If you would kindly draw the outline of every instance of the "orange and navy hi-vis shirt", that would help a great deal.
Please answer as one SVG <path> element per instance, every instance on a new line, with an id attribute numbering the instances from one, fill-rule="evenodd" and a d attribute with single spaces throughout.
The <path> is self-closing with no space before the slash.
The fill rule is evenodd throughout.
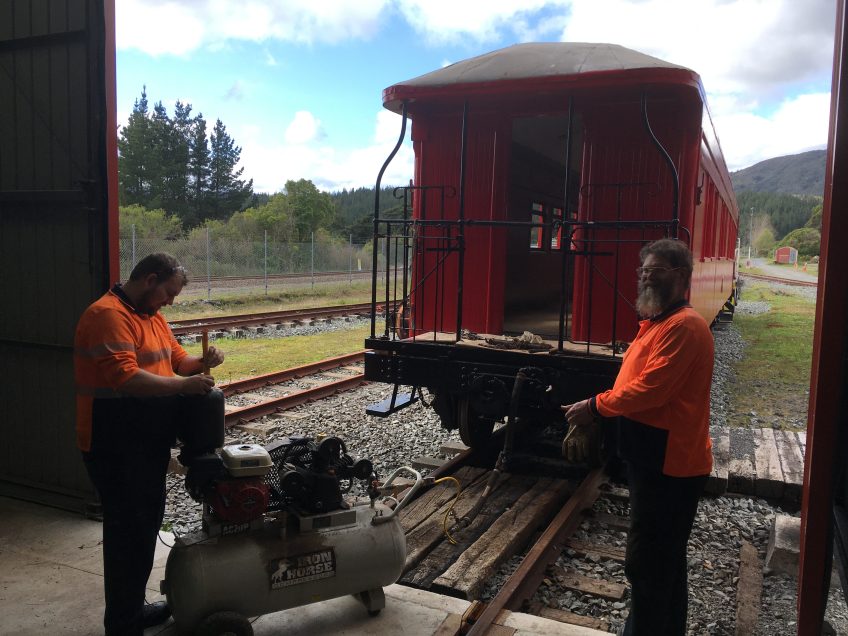
<path id="1" fill-rule="evenodd" d="M 654 319 L 641 321 L 637 336 L 624 355 L 621 368 L 613 388 L 594 397 L 594 405 L 598 413 L 603 417 L 624 416 L 622 438 L 631 448 L 622 448 L 622 455 L 637 462 L 653 454 L 665 475 L 677 477 L 689 477 L 709 474 L 712 468 L 712 444 L 709 432 L 710 392 L 714 359 L 714 340 L 706 322 L 688 303 Z M 651 445 L 661 446 L 652 453 Z M 655 440 L 645 443 L 646 437 Z"/>
<path id="2" fill-rule="evenodd" d="M 77 393 L 77 444 L 82 451 L 91 450 L 93 406 L 95 400 L 123 398 L 120 387 L 140 370 L 163 376 L 174 376 L 176 370 L 187 354 L 175 339 L 165 318 L 158 312 L 152 316 L 137 312 L 118 285 L 87 308 L 77 325 L 74 344 L 74 364 Z"/>

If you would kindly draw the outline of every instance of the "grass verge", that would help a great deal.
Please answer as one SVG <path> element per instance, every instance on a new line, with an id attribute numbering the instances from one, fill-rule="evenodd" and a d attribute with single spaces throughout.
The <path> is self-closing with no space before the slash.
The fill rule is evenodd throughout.
<path id="1" fill-rule="evenodd" d="M 213 343 L 225 352 L 225 363 L 212 370 L 217 382 L 222 383 L 247 377 L 270 373 L 363 349 L 366 336 L 370 334 L 370 325 L 351 329 L 294 337 L 247 339 L 219 339 Z M 183 347 L 192 355 L 199 355 L 202 346 L 198 343 Z"/>
<path id="2" fill-rule="evenodd" d="M 736 380 L 731 389 L 731 401 L 735 410 L 730 414 L 728 424 L 732 426 L 749 426 L 754 418 L 758 424 L 796 430 L 805 428 L 808 399 L 815 313 L 815 303 L 810 300 L 764 284 L 750 283 L 745 286 L 744 300 L 750 302 L 767 302 L 771 307 L 770 311 L 756 315 L 736 314 L 734 323 L 747 344 L 744 357 L 736 366 Z"/>

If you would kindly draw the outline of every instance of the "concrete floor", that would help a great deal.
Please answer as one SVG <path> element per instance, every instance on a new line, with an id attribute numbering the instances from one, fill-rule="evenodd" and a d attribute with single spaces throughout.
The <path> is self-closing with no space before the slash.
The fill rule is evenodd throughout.
<path id="1" fill-rule="evenodd" d="M 100 523 L 63 511 L 0 496 L 0 635 L 33 636 L 64 634 L 102 635 L 103 591 Z M 425 636 L 454 634 L 460 617 L 470 604 L 466 601 L 396 585 L 385 588 L 386 608 L 376 617 L 369 617 L 362 605 L 351 597 L 343 597 L 255 618 L 253 625 L 256 636 L 278 634 L 320 636 L 394 635 Z M 599 636 L 605 633 L 525 614 L 504 612 L 499 622 L 505 629 L 497 631 L 498 636 Z M 160 542 L 148 588 L 148 601 L 160 600 L 159 588 L 169 548 Z M 147 630 L 146 635 L 177 636 L 173 622 Z M 162 532 L 164 539 L 170 544 L 174 538 Z"/>

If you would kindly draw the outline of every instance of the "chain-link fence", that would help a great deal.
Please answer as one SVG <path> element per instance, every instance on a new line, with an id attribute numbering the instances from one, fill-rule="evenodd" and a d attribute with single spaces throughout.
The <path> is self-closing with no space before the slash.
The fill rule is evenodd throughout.
<path id="1" fill-rule="evenodd" d="M 372 267 L 372 243 L 358 244 L 336 240 L 315 240 L 304 243 L 279 242 L 268 239 L 237 241 L 212 237 L 202 234 L 190 237 L 175 239 L 129 237 L 120 239 L 121 281 L 127 280 L 135 264 L 147 255 L 156 252 L 166 252 L 175 256 L 186 269 L 191 283 L 190 290 L 198 293 L 202 288 L 210 299 L 214 291 L 234 288 L 279 287 L 286 284 L 314 284 L 318 282 L 351 283 L 370 279 Z M 383 270 L 385 264 L 385 246 L 380 244 L 377 265 Z"/>

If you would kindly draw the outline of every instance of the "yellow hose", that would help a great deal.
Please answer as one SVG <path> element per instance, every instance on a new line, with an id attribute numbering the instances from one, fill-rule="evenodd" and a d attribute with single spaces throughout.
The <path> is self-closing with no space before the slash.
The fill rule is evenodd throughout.
<path id="1" fill-rule="evenodd" d="M 457 492 L 443 519 L 443 528 L 445 536 L 451 545 L 455 545 L 458 543 L 451 535 L 448 528 L 448 519 L 462 492 L 462 488 L 459 480 L 452 476 L 447 476 L 433 481 L 434 485 L 447 481 L 453 481 L 457 489 Z"/>

